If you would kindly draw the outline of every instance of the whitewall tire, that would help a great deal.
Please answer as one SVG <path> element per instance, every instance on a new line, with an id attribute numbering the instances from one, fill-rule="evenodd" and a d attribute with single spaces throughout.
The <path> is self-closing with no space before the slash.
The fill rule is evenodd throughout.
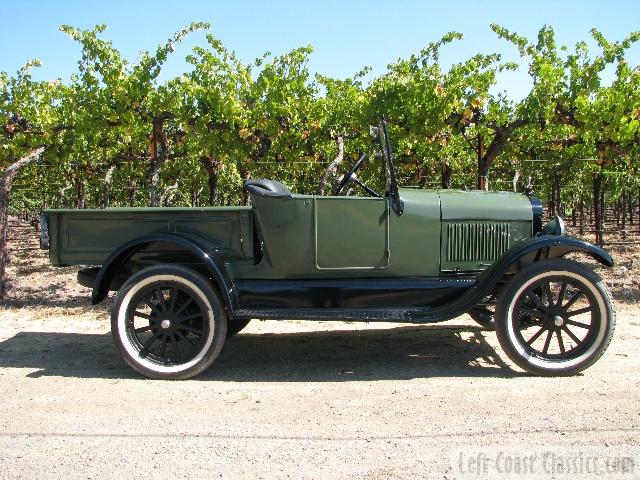
<path id="1" fill-rule="evenodd" d="M 157 379 L 185 379 L 197 375 L 210 366 L 220 353 L 226 337 L 227 319 L 225 310 L 216 291 L 207 279 L 192 269 L 178 265 L 157 265 L 143 269 L 128 279 L 119 291 L 112 312 L 112 333 L 117 347 L 126 363 L 145 376 Z"/>
<path id="2" fill-rule="evenodd" d="M 615 325 L 615 315 L 610 294 L 601 278 L 595 273 L 577 262 L 563 259 L 555 259 L 536 262 L 523 268 L 511 279 L 503 293 L 496 309 L 496 331 L 501 347 L 513 362 L 530 373 L 550 376 L 573 375 L 587 368 L 600 358 L 610 343 Z"/>

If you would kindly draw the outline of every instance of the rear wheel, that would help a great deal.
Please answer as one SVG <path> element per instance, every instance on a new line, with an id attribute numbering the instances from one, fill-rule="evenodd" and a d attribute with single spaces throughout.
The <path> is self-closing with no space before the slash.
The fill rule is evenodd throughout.
<path id="1" fill-rule="evenodd" d="M 129 278 L 118 293 L 112 313 L 112 331 L 116 345 L 124 360 L 137 371 L 148 377 L 158 379 L 185 379 L 197 375 L 210 366 L 220 353 L 226 336 L 227 320 L 225 311 L 216 292 L 209 281 L 193 270 L 179 265 L 159 265 L 146 268 Z"/>
<path id="2" fill-rule="evenodd" d="M 499 342 L 506 354 L 519 366 L 528 372 L 540 375 L 570 375 L 580 372 L 594 363 L 601 357 L 611 341 L 615 324 L 615 316 L 610 295 L 602 280 L 598 275 L 576 262 L 562 259 L 556 259 L 537 262 L 525 267 L 514 276 L 503 293 L 501 300 L 497 305 L 495 326 Z"/>

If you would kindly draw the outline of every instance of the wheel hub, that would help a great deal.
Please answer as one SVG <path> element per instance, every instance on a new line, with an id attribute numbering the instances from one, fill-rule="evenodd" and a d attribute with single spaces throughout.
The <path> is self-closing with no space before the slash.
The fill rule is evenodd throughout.
<path id="1" fill-rule="evenodd" d="M 161 328 L 165 330 L 170 328 L 171 326 L 171 321 L 168 319 L 163 319 L 160 324 Z"/>
<path id="2" fill-rule="evenodd" d="M 561 316 L 557 315 L 553 318 L 555 326 L 560 327 L 564 325 L 564 320 Z"/>

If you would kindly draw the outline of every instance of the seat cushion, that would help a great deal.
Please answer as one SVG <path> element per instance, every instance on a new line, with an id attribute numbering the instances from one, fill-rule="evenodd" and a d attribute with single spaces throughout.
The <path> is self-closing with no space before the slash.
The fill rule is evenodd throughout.
<path id="1" fill-rule="evenodd" d="M 276 180 L 260 179 L 249 179 L 244 181 L 244 188 L 251 194 L 274 197 L 279 197 L 292 198 L 292 195 L 289 189 L 284 185 Z"/>

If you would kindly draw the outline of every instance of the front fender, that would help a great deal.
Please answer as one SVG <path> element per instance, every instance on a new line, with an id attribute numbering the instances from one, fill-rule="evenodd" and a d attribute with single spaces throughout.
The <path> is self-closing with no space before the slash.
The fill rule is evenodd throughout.
<path id="1" fill-rule="evenodd" d="M 94 283 L 91 300 L 94 305 L 104 300 L 107 295 L 111 281 L 118 272 L 134 254 L 144 247 L 154 243 L 170 243 L 191 251 L 207 268 L 213 281 L 218 284 L 228 311 L 231 312 L 237 309 L 238 299 L 237 291 L 234 283 L 228 274 L 221 256 L 215 251 L 215 246 L 204 240 L 190 235 L 180 234 L 153 234 L 134 239 L 124 244 L 114 251 L 105 261 L 97 275 Z"/>
<path id="2" fill-rule="evenodd" d="M 514 246 L 504 254 L 501 260 L 509 263 L 522 258 L 529 259 L 533 254 L 533 260 L 560 258 L 572 252 L 580 252 L 588 255 L 603 265 L 609 267 L 614 266 L 614 261 L 610 254 L 600 247 L 580 239 L 568 236 L 546 235 L 535 237 Z"/>
<path id="3" fill-rule="evenodd" d="M 580 252 L 590 256 L 603 265 L 611 268 L 614 264 L 614 260 L 605 250 L 588 242 L 573 237 L 565 236 L 545 235 L 531 238 L 516 244 L 504 253 L 496 263 L 480 275 L 477 284 L 490 286 L 490 291 L 505 274 L 514 272 L 531 263 L 536 261 L 563 257 L 572 252 Z"/>
<path id="4" fill-rule="evenodd" d="M 430 310 L 411 315 L 412 320 L 423 321 L 432 321 L 436 319 L 450 319 L 475 309 L 474 315 L 480 311 L 482 320 L 490 321 L 490 313 L 480 304 L 484 299 L 495 294 L 500 283 L 505 279 L 505 275 L 514 273 L 523 267 L 536 261 L 562 257 L 571 252 L 581 252 L 590 256 L 606 266 L 613 266 L 613 260 L 609 254 L 602 249 L 587 242 L 571 237 L 546 235 L 533 238 L 517 243 L 508 250 L 489 268 L 479 275 L 474 286 L 451 302 L 442 305 Z"/>

